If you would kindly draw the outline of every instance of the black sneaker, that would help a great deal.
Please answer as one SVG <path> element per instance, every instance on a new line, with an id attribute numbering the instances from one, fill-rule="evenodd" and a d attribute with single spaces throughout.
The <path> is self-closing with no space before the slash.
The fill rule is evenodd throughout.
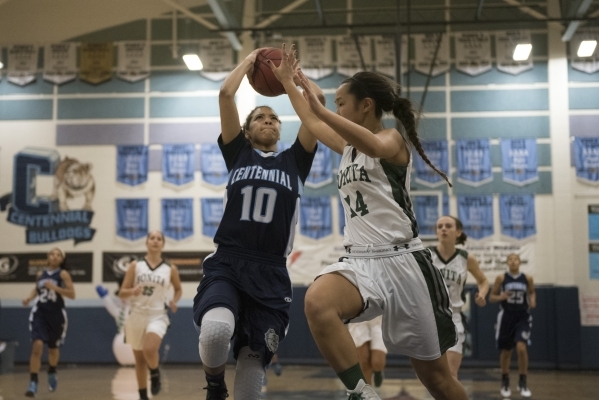
<path id="1" fill-rule="evenodd" d="M 159 373 L 154 376 L 151 376 L 151 393 L 152 395 L 156 395 L 160 392 L 161 388 L 161 384 L 160 375 Z"/>
<path id="2" fill-rule="evenodd" d="M 207 390 L 206 400 L 222 400 L 228 398 L 229 396 L 227 388 L 225 382 L 220 383 L 209 382 L 207 387 L 202 388 Z"/>

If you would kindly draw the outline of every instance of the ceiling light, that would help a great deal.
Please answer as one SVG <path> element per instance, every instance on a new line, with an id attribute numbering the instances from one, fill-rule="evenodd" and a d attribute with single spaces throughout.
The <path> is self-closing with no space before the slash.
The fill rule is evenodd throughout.
<path id="1" fill-rule="evenodd" d="M 577 57 L 588 57 L 592 56 L 594 52 L 597 45 L 597 41 L 595 40 L 585 40 L 580 43 L 577 53 Z"/>
<path id="2" fill-rule="evenodd" d="M 195 71 L 203 69 L 203 65 L 198 55 L 196 54 L 185 54 L 187 55 L 183 55 L 183 59 L 189 70 Z"/>
<path id="3" fill-rule="evenodd" d="M 518 61 L 524 61 L 528 59 L 532 49 L 532 44 L 518 44 L 515 49 L 513 55 L 513 60 Z"/>

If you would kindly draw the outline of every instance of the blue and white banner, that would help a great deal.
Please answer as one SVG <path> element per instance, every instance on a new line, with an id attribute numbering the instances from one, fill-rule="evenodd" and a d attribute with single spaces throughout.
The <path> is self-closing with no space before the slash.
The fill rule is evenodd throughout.
<path id="1" fill-rule="evenodd" d="M 181 240 L 191 236 L 194 234 L 193 199 L 189 198 L 182 198 L 180 199 L 162 199 L 162 231 L 165 236 L 177 240 Z"/>
<path id="2" fill-rule="evenodd" d="M 116 235 L 128 240 L 135 241 L 148 235 L 148 199 L 116 199 Z"/>
<path id="3" fill-rule="evenodd" d="M 141 145 L 132 145 L 128 146 L 117 146 L 117 181 L 130 186 L 135 186 L 147 181 L 148 177 L 148 147 Z"/>
<path id="4" fill-rule="evenodd" d="M 300 233 L 305 236 L 315 239 L 319 239 L 332 234 L 332 218 L 331 199 L 327 196 L 313 197 L 305 196 L 301 198 L 300 213 Z"/>
<path id="5" fill-rule="evenodd" d="M 212 238 L 214 238 L 215 235 L 222 218 L 224 210 L 223 198 L 201 198 L 202 224 L 202 231 L 203 235 Z"/>
<path id="6" fill-rule="evenodd" d="M 462 221 L 464 228 L 464 232 L 472 239 L 478 240 L 494 235 L 493 210 L 493 197 L 490 195 L 481 195 L 479 196 L 457 196 L 458 208 L 458 218 Z"/>
<path id="7" fill-rule="evenodd" d="M 599 137 L 574 137 L 574 161 L 577 179 L 584 183 L 594 185 L 599 185 Z"/>
<path id="8" fill-rule="evenodd" d="M 517 186 L 524 186 L 530 184 L 539 180 L 536 139 L 501 139 L 501 144 L 503 179 L 507 183 Z"/>
<path id="9" fill-rule="evenodd" d="M 174 145 L 163 145 L 162 169 L 163 181 L 178 186 L 184 185 L 193 181 L 194 180 L 195 164 L 195 146 L 192 144 L 176 144 Z"/>
<path id="10" fill-rule="evenodd" d="M 499 197 L 501 233 L 506 236 L 520 240 L 525 239 L 536 234 L 536 227 L 534 194 L 518 194 L 514 195 L 502 194 Z"/>
<path id="11" fill-rule="evenodd" d="M 414 210 L 418 226 L 419 236 L 423 239 L 432 239 L 436 238 L 436 222 L 441 217 L 440 213 L 444 209 L 439 205 L 440 196 L 436 195 L 414 195 L 417 193 L 413 193 L 413 200 Z"/>
<path id="12" fill-rule="evenodd" d="M 339 233 L 344 236 L 344 228 L 346 223 L 345 219 L 345 215 L 342 201 L 341 196 L 337 195 L 338 205 L 338 223 Z"/>
<path id="13" fill-rule="evenodd" d="M 201 169 L 203 181 L 211 185 L 218 186 L 226 184 L 228 179 L 228 172 L 224 158 L 220 149 L 216 143 L 203 143 L 201 146 Z"/>
<path id="14" fill-rule="evenodd" d="M 332 165 L 331 150 L 327 147 L 319 143 L 312 165 L 310 172 L 306 180 L 306 187 L 319 188 L 331 183 L 333 179 L 332 172 Z"/>
<path id="15" fill-rule="evenodd" d="M 467 185 L 477 187 L 492 182 L 493 179 L 492 166 L 490 154 L 490 144 L 488 139 L 479 139 L 475 140 L 462 140 L 456 141 L 457 153 L 457 163 L 458 181 Z"/>
<path id="16" fill-rule="evenodd" d="M 448 143 L 444 140 L 439 141 L 422 141 L 422 146 L 426 154 L 433 165 L 446 174 L 449 175 Z M 413 158 L 414 162 L 415 178 L 417 183 L 430 187 L 435 187 L 446 183 L 445 182 L 444 178 L 432 169 L 415 151 Z"/>

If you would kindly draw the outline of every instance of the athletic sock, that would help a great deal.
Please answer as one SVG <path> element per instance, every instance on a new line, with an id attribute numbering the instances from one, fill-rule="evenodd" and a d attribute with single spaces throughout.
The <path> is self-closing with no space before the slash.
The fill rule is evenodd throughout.
<path id="1" fill-rule="evenodd" d="M 30 373 L 30 381 L 38 383 L 38 373 Z"/>
<path id="2" fill-rule="evenodd" d="M 205 373 L 206 380 L 208 384 L 208 386 L 213 386 L 211 387 L 224 385 L 225 371 L 222 371 L 222 372 L 216 375 L 212 375 L 207 373 Z"/>
<path id="3" fill-rule="evenodd" d="M 526 386 L 526 382 L 527 376 L 526 374 L 520 374 L 519 377 L 519 385 L 522 386 Z"/>
<path id="4" fill-rule="evenodd" d="M 361 379 L 365 381 L 366 380 L 360 367 L 359 363 L 346 370 L 337 374 L 347 389 L 351 390 L 355 389 L 357 385 Z"/>
<path id="5" fill-rule="evenodd" d="M 56 366 L 49 366 L 48 371 L 49 374 L 54 373 L 58 372 L 56 370 Z"/>
<path id="6" fill-rule="evenodd" d="M 160 379 L 160 373 L 159 368 L 151 369 L 150 367 L 150 373 L 151 381 L 154 382 Z"/>
<path id="7" fill-rule="evenodd" d="M 378 388 L 379 387 L 382 385 L 383 379 L 383 372 L 381 371 L 374 371 L 373 375 L 373 380 L 374 386 Z"/>
<path id="8" fill-rule="evenodd" d="M 139 391 L 140 400 L 149 400 L 147 392 L 147 388 L 143 388 L 145 389 L 141 389 L 137 390 Z"/>

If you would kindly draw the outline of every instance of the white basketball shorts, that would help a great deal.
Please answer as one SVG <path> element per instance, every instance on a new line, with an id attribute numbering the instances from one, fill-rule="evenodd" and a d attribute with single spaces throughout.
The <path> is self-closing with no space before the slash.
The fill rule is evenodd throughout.
<path id="1" fill-rule="evenodd" d="M 125 342 L 131 345 L 134 350 L 143 350 L 143 340 L 145 334 L 151 332 L 163 338 L 170 324 L 169 318 L 165 310 L 158 313 L 154 312 L 140 312 L 132 311 L 125 322 Z"/>
<path id="2" fill-rule="evenodd" d="M 357 323 L 352 323 L 348 324 L 348 329 L 355 343 L 356 347 L 360 347 L 370 341 L 370 349 L 382 351 L 386 354 L 387 350 L 384 343 L 382 333 L 382 316 L 379 316 L 371 320 Z"/>

